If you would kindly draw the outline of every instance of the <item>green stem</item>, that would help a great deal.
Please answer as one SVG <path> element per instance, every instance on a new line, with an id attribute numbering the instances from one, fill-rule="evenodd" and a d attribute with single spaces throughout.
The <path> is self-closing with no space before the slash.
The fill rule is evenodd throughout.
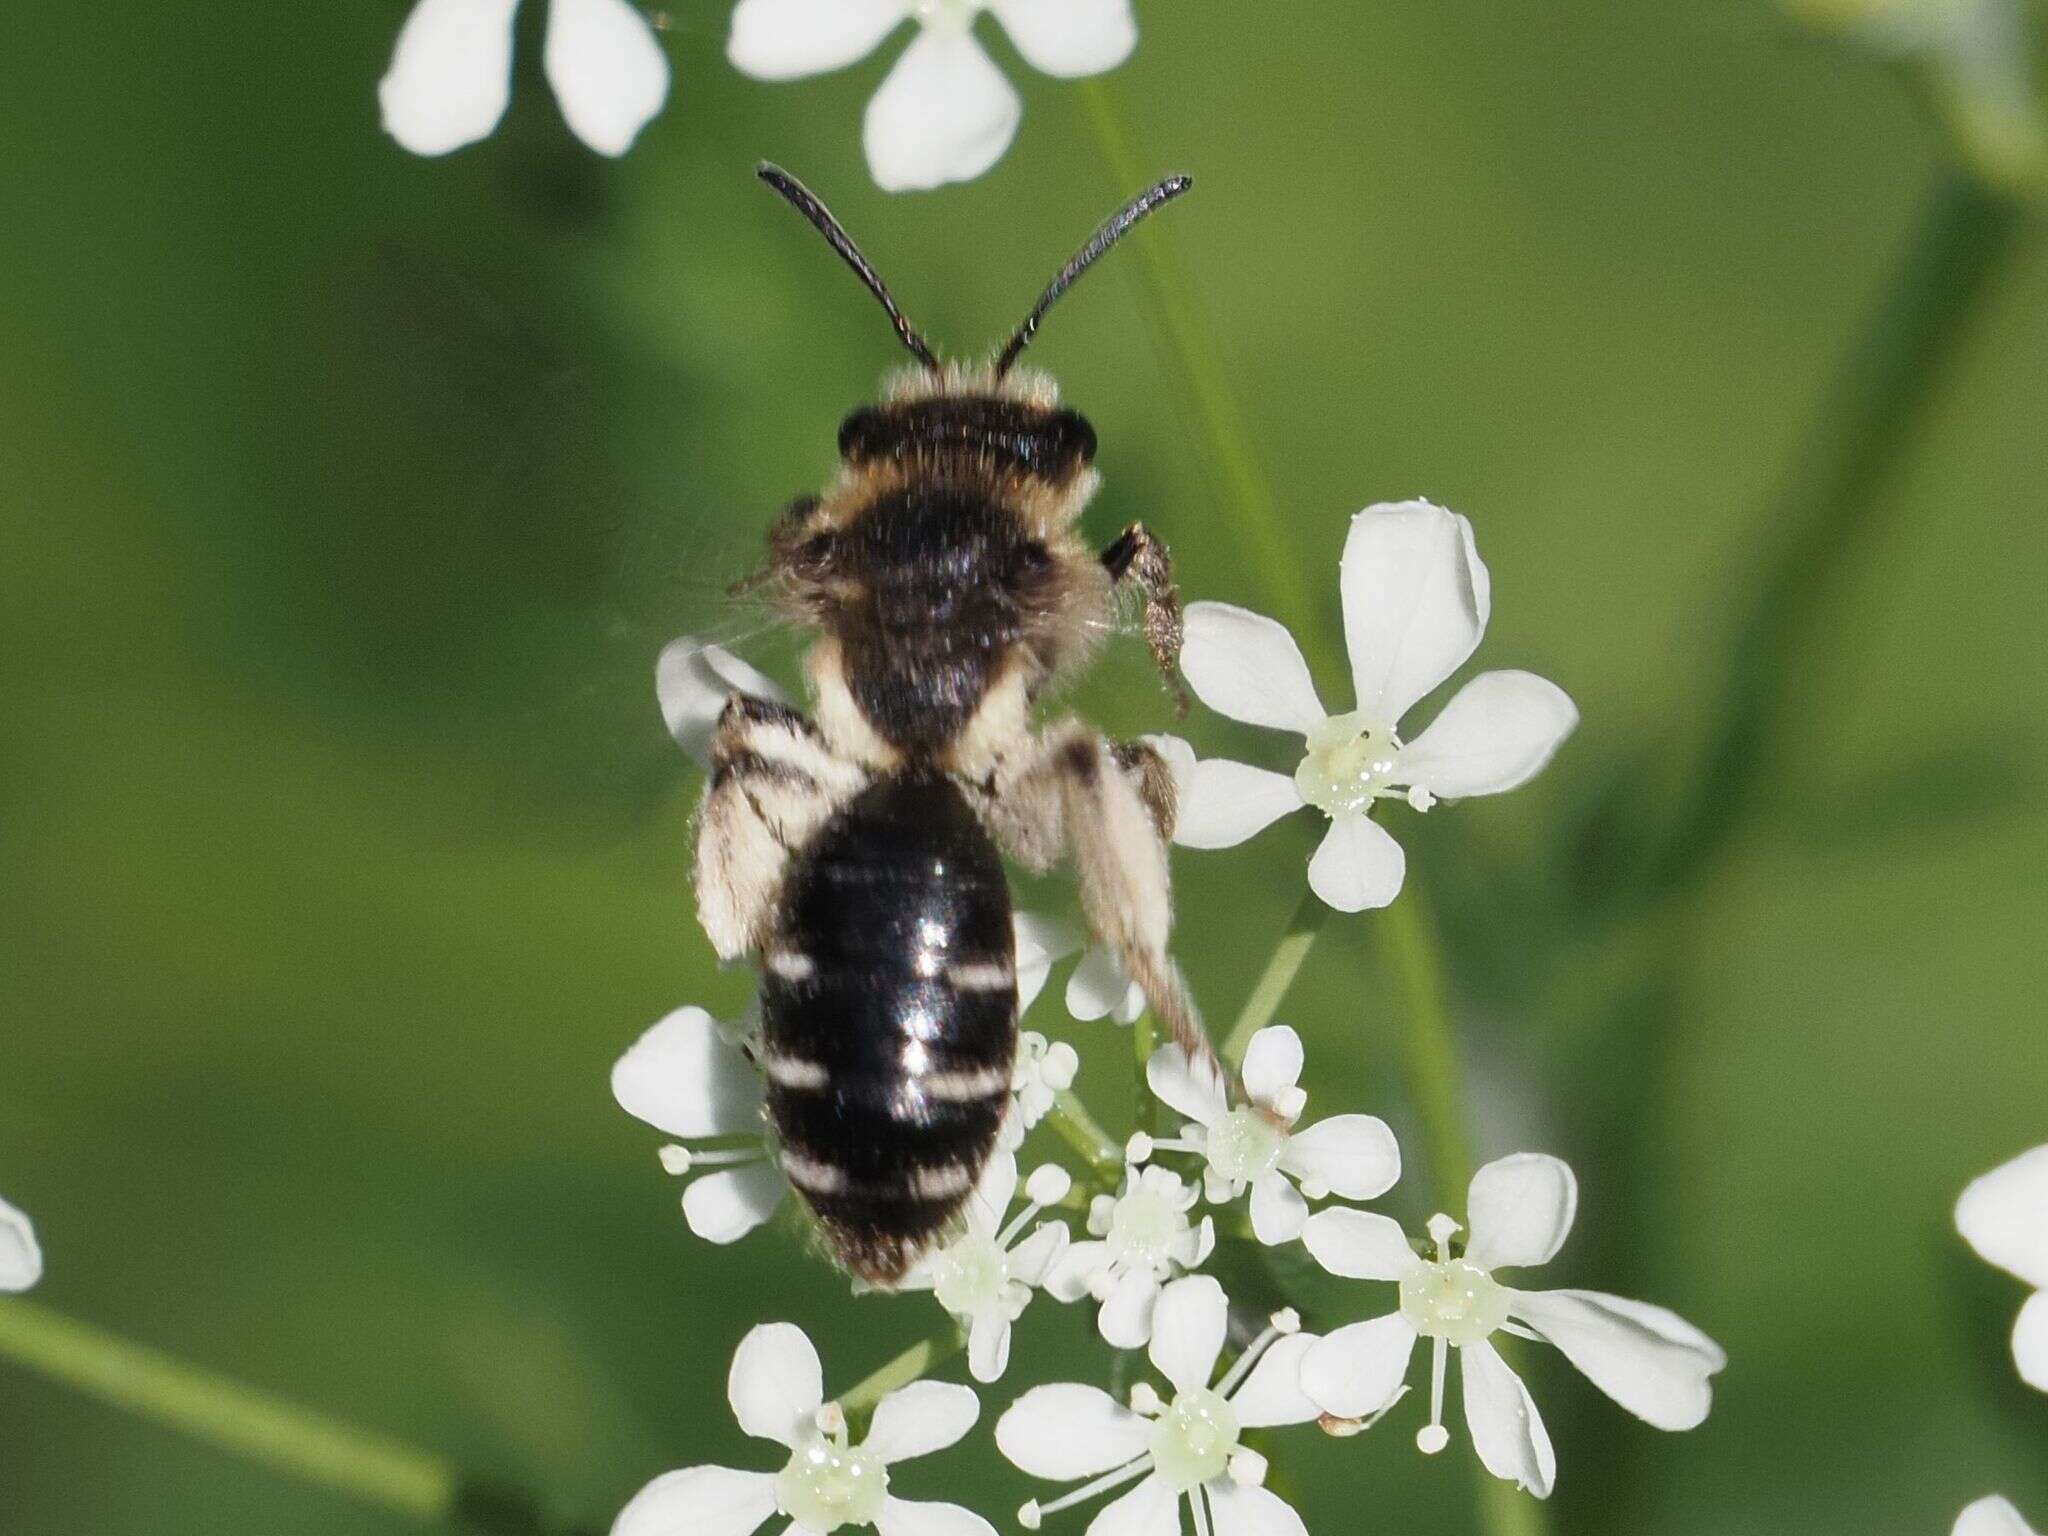
<path id="1" fill-rule="evenodd" d="M 864 1378 L 836 1400 L 849 1417 L 871 1411 L 887 1394 L 921 1378 L 965 1347 L 968 1336 L 957 1324 L 950 1321 L 942 1329 L 910 1346 Z"/>
<path id="2" fill-rule="evenodd" d="M 1682 895 L 1716 864 L 1779 773 L 1792 710 L 1793 682 L 1824 608 L 1823 600 L 1873 526 L 1883 483 L 1902 456 L 1980 307 L 2014 248 L 2022 222 L 2021 207 L 1960 171 L 1949 171 L 1930 190 L 1901 266 L 1855 346 L 1846 356 L 1764 520 L 1773 544 L 1739 589 L 1755 594 L 1730 646 L 1719 703 L 1692 794 L 1657 872 L 1662 895 Z"/>
<path id="3" fill-rule="evenodd" d="M 1442 958 L 1435 929 L 1421 892 L 1412 887 L 1382 913 L 1379 926 L 1407 1000 L 1406 1056 L 1410 1094 L 1423 1127 L 1425 1157 L 1431 1190 L 1440 1210 L 1461 1204 L 1473 1167 L 1462 1111 L 1461 1070 L 1443 982 Z"/>
<path id="4" fill-rule="evenodd" d="M 450 1462 L 223 1378 L 24 1300 L 0 1303 L 0 1354 L 99 1400 L 284 1472 L 422 1523 L 442 1524 L 457 1516 L 463 1479 Z"/>
<path id="5" fill-rule="evenodd" d="M 1290 920 L 1287 931 L 1276 946 L 1225 1041 L 1223 1053 L 1231 1063 L 1240 1063 L 1253 1035 L 1269 1024 L 1295 981 L 1332 909 L 1311 891 L 1305 894 Z"/>
<path id="6" fill-rule="evenodd" d="M 1302 562 L 1250 432 L 1202 296 L 1188 273 L 1168 220 L 1155 221 L 1136 243 L 1147 299 L 1189 392 L 1224 485 L 1224 507 L 1233 518 L 1260 585 L 1295 632 L 1307 634 L 1319 615 L 1302 571 Z M 1100 156 L 1122 196 L 1157 178 L 1137 154 L 1111 84 L 1103 77 L 1082 81 L 1080 92 Z"/>
<path id="7" fill-rule="evenodd" d="M 1100 1186 L 1113 1191 L 1121 1177 L 1124 1150 L 1112 1140 L 1073 1091 L 1060 1091 L 1046 1120 L 1085 1160 L 1087 1175 Z"/>
<path id="8" fill-rule="evenodd" d="M 1157 1029 L 1151 1013 L 1148 1008 L 1133 1024 L 1134 1102 L 1134 1121 L 1136 1130 L 1154 1137 L 1159 1133 L 1159 1100 L 1149 1089 L 1147 1069 L 1157 1046 Z"/>

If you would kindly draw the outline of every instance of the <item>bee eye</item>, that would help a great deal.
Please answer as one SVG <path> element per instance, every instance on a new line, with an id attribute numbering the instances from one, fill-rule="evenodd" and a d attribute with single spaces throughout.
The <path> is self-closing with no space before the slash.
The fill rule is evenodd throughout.
<path id="1" fill-rule="evenodd" d="M 1027 579 L 1042 574 L 1053 565 L 1053 556 L 1045 544 L 1037 540 L 1031 540 L 1020 546 L 1017 551 L 1015 569 L 1017 576 Z"/>
<path id="2" fill-rule="evenodd" d="M 830 532 L 823 532 L 804 539 L 797 549 L 796 560 L 801 569 L 810 574 L 822 573 L 831 565 L 837 552 L 837 536 Z"/>

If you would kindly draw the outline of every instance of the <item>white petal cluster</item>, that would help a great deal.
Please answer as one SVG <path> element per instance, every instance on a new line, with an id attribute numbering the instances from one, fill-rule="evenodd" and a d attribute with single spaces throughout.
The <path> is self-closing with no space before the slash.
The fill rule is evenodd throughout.
<path id="1" fill-rule="evenodd" d="M 384 129 L 406 149 L 424 156 L 442 155 L 487 137 L 501 120 L 509 102 L 513 57 L 513 29 L 518 0 L 418 0 L 399 33 L 391 63 L 378 88 Z M 622 155 L 667 99 L 670 83 L 669 64 L 647 19 L 627 0 L 550 0 L 543 55 L 545 72 L 569 128 L 591 149 L 611 157 Z"/>
<path id="2" fill-rule="evenodd" d="M 702 1008 L 691 1006 L 672 1012 L 647 1030 L 615 1064 L 610 1083 L 622 1109 L 680 1141 L 662 1148 L 661 1161 L 668 1173 L 687 1178 L 681 1205 L 690 1231 L 712 1243 L 728 1245 L 772 1217 L 790 1187 L 766 1137 L 762 1078 L 744 1048 L 749 1025 L 720 1023 Z"/>
<path id="3" fill-rule="evenodd" d="M 1202 1155 L 1207 1198 L 1219 1204 L 1250 1190 L 1250 1215 L 1255 1237 L 1270 1246 L 1298 1238 L 1309 1215 L 1309 1201 L 1335 1195 L 1358 1200 L 1378 1197 L 1397 1183 L 1402 1165 L 1396 1139 L 1383 1121 L 1367 1114 L 1339 1115 L 1296 1129 L 1308 1101 L 1298 1082 L 1305 1062 L 1302 1044 L 1295 1030 L 1282 1026 L 1262 1029 L 1250 1040 L 1241 1069 L 1247 1103 L 1232 1105 L 1223 1082 L 1209 1069 L 1191 1064 L 1178 1045 L 1163 1046 L 1148 1062 L 1147 1079 L 1153 1093 L 1192 1122 L 1177 1141 L 1153 1141 L 1153 1149 L 1189 1151 Z"/>
<path id="4" fill-rule="evenodd" d="M 1246 1430 L 1306 1423 L 1319 1412 L 1300 1387 L 1300 1363 L 1315 1341 L 1290 1314 L 1280 1315 L 1219 1380 L 1214 1373 L 1227 1336 L 1229 1305 L 1216 1281 L 1199 1275 L 1175 1281 L 1160 1294 L 1148 1355 L 1172 1396 L 1141 1383 L 1127 1408 L 1095 1386 L 1067 1382 L 1031 1389 L 996 1423 L 996 1445 L 1011 1462 L 1035 1477 L 1081 1485 L 1048 1504 L 1028 1503 L 1018 1517 L 1026 1529 L 1036 1529 L 1048 1514 L 1135 1483 L 1095 1516 L 1088 1530 L 1096 1536 L 1157 1536 L 1180 1530 L 1178 1506 L 1189 1503 L 1196 1530 L 1223 1536 L 1307 1536 L 1299 1515 L 1264 1485 L 1265 1460 L 1241 1444 Z"/>
<path id="5" fill-rule="evenodd" d="M 1309 885 L 1331 907 L 1350 912 L 1389 905 L 1403 885 L 1406 856 L 1372 814 L 1382 799 L 1401 799 L 1420 812 L 1438 801 L 1499 793 L 1519 787 L 1540 772 L 1578 723 L 1577 709 L 1558 686 L 1525 671 L 1489 671 L 1470 680 L 1411 742 L 1398 733 L 1405 715 L 1473 655 L 1489 621 L 1491 584 L 1466 519 L 1423 500 L 1371 506 L 1353 518 L 1339 570 L 1355 708 L 1333 717 L 1324 708 L 1295 639 L 1275 620 L 1227 604 L 1200 602 L 1188 607 L 1182 665 L 1189 684 L 1207 706 L 1235 720 L 1302 735 L 1307 749 L 1292 777 L 1220 758 L 1197 763 L 1184 786 L 1175 840 L 1189 847 L 1220 848 L 1241 843 L 1284 814 L 1308 805 L 1328 815 L 1332 824 L 1308 867 Z"/>
<path id="6" fill-rule="evenodd" d="M 1214 1222 L 1207 1216 L 1192 1222 L 1189 1215 L 1200 1192 L 1166 1168 L 1128 1168 L 1117 1196 L 1098 1196 L 1091 1204 L 1087 1225 L 1091 1238 L 1071 1243 L 1047 1276 L 1046 1290 L 1065 1303 L 1089 1296 L 1099 1303 L 1097 1327 L 1104 1340 L 1118 1349 L 1136 1349 L 1152 1338 L 1155 1311 L 1163 1287 L 1172 1278 L 1205 1262 L 1215 1246 Z"/>
<path id="7" fill-rule="evenodd" d="M 1029 1030 L 1020 1032 L 1011 1086 L 1011 1104 L 999 1132 L 999 1147 L 1012 1153 L 1021 1145 L 1027 1132 L 1041 1122 L 1054 1106 L 1060 1093 L 1072 1087 L 1079 1067 L 1078 1053 L 1067 1043 L 1049 1041 L 1044 1035 Z"/>
<path id="8" fill-rule="evenodd" d="M 792 1323 L 770 1323 L 750 1330 L 735 1353 L 728 1381 L 728 1398 L 742 1431 L 786 1448 L 790 1457 L 777 1473 L 697 1466 L 666 1473 L 643 1488 L 616 1518 L 611 1536 L 747 1536 L 777 1514 L 790 1521 L 787 1530 L 821 1536 L 848 1526 L 871 1526 L 885 1536 L 995 1536 L 989 1522 L 954 1504 L 904 1500 L 891 1493 L 891 1471 L 898 1463 L 948 1448 L 965 1436 L 979 1418 L 979 1401 L 968 1387 L 928 1381 L 913 1382 L 881 1399 L 864 1442 L 849 1444 L 846 1421 L 837 1404 L 824 1402 L 821 1360 L 808 1337 Z"/>
<path id="9" fill-rule="evenodd" d="M 1087 945 L 1081 930 L 1062 920 L 1039 913 L 1021 912 L 1015 918 L 1020 1015 L 1030 1007 L 1048 982 L 1052 966 L 1078 953 L 1082 958 L 1069 977 L 1063 996 L 1068 1015 L 1081 1022 L 1092 1022 L 1107 1017 L 1122 1025 L 1133 1024 L 1147 1006 L 1142 990 L 1131 980 L 1108 945 Z"/>
<path id="10" fill-rule="evenodd" d="M 1960 1515 L 1953 1529 L 1952 1536 L 2038 1536 L 2009 1501 L 2001 1497 L 1986 1497 L 1968 1506 Z"/>
<path id="11" fill-rule="evenodd" d="M 1459 1224 L 1442 1214 L 1430 1222 L 1431 1257 L 1417 1252 L 1396 1222 L 1374 1213 L 1335 1207 L 1309 1218 L 1302 1237 L 1315 1261 L 1334 1275 L 1398 1284 L 1399 1308 L 1391 1314 L 1336 1330 L 1307 1354 L 1301 1385 L 1326 1412 L 1339 1419 L 1376 1418 L 1401 1395 L 1417 1339 L 1428 1337 L 1433 1347 L 1431 1419 L 1417 1437 L 1420 1448 L 1433 1455 L 1449 1442 L 1442 1415 L 1448 1350 L 1459 1352 L 1466 1422 L 1481 1461 L 1491 1473 L 1546 1498 L 1556 1482 L 1555 1454 L 1534 1400 L 1489 1340 L 1499 1331 L 1552 1343 L 1605 1394 L 1656 1428 L 1685 1431 L 1703 1422 L 1711 1405 L 1711 1377 L 1726 1366 L 1726 1355 L 1709 1337 L 1666 1309 L 1593 1291 L 1518 1291 L 1494 1278 L 1497 1270 L 1541 1266 L 1557 1254 L 1575 1221 L 1578 1186 L 1569 1166 L 1554 1157 L 1524 1153 L 1487 1164 L 1474 1176 L 1468 1195 L 1469 1240 L 1460 1253 L 1450 1247 Z"/>
<path id="12" fill-rule="evenodd" d="M 2037 1147 L 1974 1181 L 1960 1197 L 1954 1216 L 1961 1235 L 1981 1257 L 2035 1288 L 2035 1294 L 2022 1306 L 2012 1337 L 2012 1349 L 2020 1376 L 2034 1387 L 2048 1392 L 2048 1145 Z"/>
<path id="13" fill-rule="evenodd" d="M 43 1258 L 32 1224 L 26 1214 L 4 1200 L 0 1200 L 0 1292 L 23 1292 L 34 1286 L 40 1278 L 43 1270 Z"/>
<path id="14" fill-rule="evenodd" d="M 921 1258 L 900 1283 L 900 1290 L 931 1290 L 941 1306 L 967 1329 L 970 1374 L 983 1383 L 997 1381 L 1007 1368 L 1012 1326 L 1068 1245 L 1069 1231 L 1060 1221 L 1030 1225 L 1044 1208 L 1066 1198 L 1073 1182 L 1065 1171 L 1051 1164 L 1037 1169 L 1027 1183 L 1025 1208 L 1005 1223 L 1017 1186 L 1017 1163 L 1008 1151 L 999 1151 L 991 1159 L 966 1209 L 963 1229 L 951 1241 Z"/>
<path id="15" fill-rule="evenodd" d="M 867 106 L 862 139 L 872 175 L 880 187 L 893 191 L 928 189 L 981 176 L 1004 154 L 1021 119 L 1022 100 L 972 33 L 980 12 L 992 12 L 1026 63 L 1049 75 L 1068 79 L 1101 73 L 1122 63 L 1135 47 L 1138 30 L 1129 0 L 740 0 L 733 13 L 727 56 L 743 72 L 764 80 L 794 79 L 843 68 L 865 57 L 906 21 L 916 22 L 917 33 Z"/>

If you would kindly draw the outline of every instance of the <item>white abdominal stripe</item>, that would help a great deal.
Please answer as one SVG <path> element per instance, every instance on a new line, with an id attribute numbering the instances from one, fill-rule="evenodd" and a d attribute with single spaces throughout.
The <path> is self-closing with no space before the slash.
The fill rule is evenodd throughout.
<path id="1" fill-rule="evenodd" d="M 808 1195 L 821 1198 L 868 1200 L 887 1203 L 907 1199 L 928 1202 L 951 1201 L 964 1195 L 975 1185 L 975 1170 L 954 1160 L 910 1169 L 900 1184 L 856 1182 L 842 1169 L 786 1147 L 780 1153 L 780 1165 L 792 1184 Z"/>

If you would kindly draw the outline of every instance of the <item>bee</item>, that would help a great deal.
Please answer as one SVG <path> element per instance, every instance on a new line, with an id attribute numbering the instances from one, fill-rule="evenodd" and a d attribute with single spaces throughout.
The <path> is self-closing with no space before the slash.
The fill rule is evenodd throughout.
<path id="1" fill-rule="evenodd" d="M 816 717 L 741 692 L 727 700 L 716 729 L 694 860 L 700 919 L 721 959 L 758 955 L 762 972 L 760 1063 L 782 1168 L 814 1213 L 835 1260 L 865 1282 L 888 1287 L 954 1222 L 993 1150 L 1007 1107 L 1017 1046 L 1017 987 L 1011 905 L 1001 854 L 1036 872 L 1071 861 L 1091 930 L 1113 951 L 1192 1060 L 1216 1059 L 1167 944 L 1172 918 L 1167 850 L 1175 815 L 1174 777 L 1146 743 L 1113 743 L 1078 718 L 1034 728 L 1033 707 L 1052 682 L 1071 676 L 1116 623 L 1121 589 L 1143 597 L 1142 631 L 1169 686 L 1176 681 L 1182 617 L 1167 550 L 1139 523 L 1098 552 L 1083 543 L 1077 521 L 1098 486 L 1095 431 L 1044 375 L 1015 366 L 1050 308 L 1128 229 L 1191 186 L 1188 177 L 1166 179 L 1125 205 L 1067 262 L 991 363 L 942 363 L 836 218 L 788 172 L 763 164 L 758 175 L 814 225 L 880 304 L 915 363 L 886 382 L 881 403 L 855 408 L 838 429 L 839 470 L 822 494 L 793 501 L 770 531 L 766 564 L 746 582 L 816 637 L 804 662 Z"/>

